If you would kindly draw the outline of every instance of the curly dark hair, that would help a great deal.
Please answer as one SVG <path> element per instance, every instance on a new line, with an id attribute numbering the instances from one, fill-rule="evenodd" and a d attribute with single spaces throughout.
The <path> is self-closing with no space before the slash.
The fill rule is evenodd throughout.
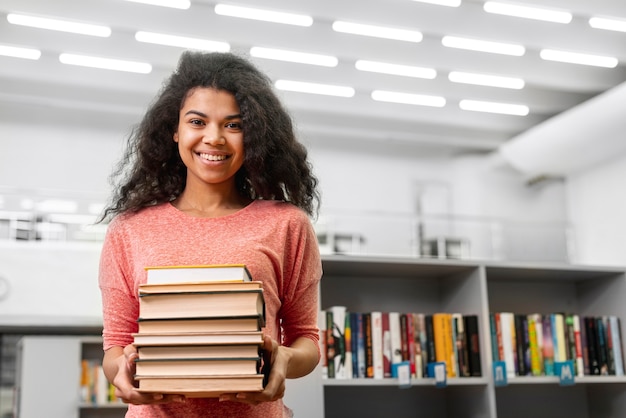
<path id="1" fill-rule="evenodd" d="M 190 90 L 197 87 L 207 87 L 232 93 L 238 103 L 242 117 L 245 156 L 243 165 L 236 175 L 236 185 L 242 196 L 254 199 L 279 200 L 290 202 L 312 216 L 317 214 L 320 198 L 317 188 L 318 182 L 307 159 L 307 149 L 296 139 L 292 119 L 274 92 L 271 80 L 246 59 L 231 53 L 207 53 L 186 51 L 181 56 L 177 68 L 166 81 L 140 123 L 129 136 L 126 151 L 109 179 L 114 188 L 111 202 L 104 210 L 101 221 L 120 213 L 138 211 L 143 208 L 161 203 L 172 201 L 182 193 L 186 183 L 187 170 L 180 157 L 177 144 L 172 138 L 179 124 L 179 112 Z"/>

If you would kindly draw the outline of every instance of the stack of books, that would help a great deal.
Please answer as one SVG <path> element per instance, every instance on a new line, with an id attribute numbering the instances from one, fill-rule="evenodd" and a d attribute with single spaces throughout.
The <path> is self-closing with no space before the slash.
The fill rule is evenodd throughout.
<path id="1" fill-rule="evenodd" d="M 265 304 L 261 282 L 253 280 L 244 265 L 222 265 L 218 266 L 183 266 L 148 268 L 148 281 L 139 286 L 139 307 L 138 332 L 133 336 L 138 352 L 135 378 L 139 383 L 138 391 L 177 394 L 183 394 L 189 397 L 216 397 L 223 393 L 259 391 L 263 390 L 266 375 L 263 365 L 261 348 L 263 340 L 261 329 L 265 324 Z"/>

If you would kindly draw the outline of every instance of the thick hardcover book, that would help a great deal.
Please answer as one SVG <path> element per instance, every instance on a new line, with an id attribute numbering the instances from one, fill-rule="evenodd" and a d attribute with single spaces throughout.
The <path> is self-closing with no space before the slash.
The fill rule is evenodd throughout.
<path id="1" fill-rule="evenodd" d="M 146 376 L 176 376 L 185 375 L 189 376 L 228 375 L 255 374 L 260 371 L 261 358 L 257 355 L 256 357 L 238 358 L 227 357 L 221 358 L 202 358 L 170 359 L 140 359 L 135 360 L 136 374 Z"/>
<path id="2" fill-rule="evenodd" d="M 157 333 L 180 332 L 210 332 L 233 331 L 259 331 L 264 325 L 264 319 L 262 315 L 251 315 L 247 316 L 212 317 L 174 318 L 148 319 L 138 318 L 138 333 Z"/>
<path id="3" fill-rule="evenodd" d="M 137 333 L 133 334 L 135 346 L 142 346 L 189 345 L 236 344 L 263 344 L 263 336 L 261 331 L 243 331 L 239 332 L 235 331 L 231 332 L 226 331 L 224 332 L 171 333 L 157 333 L 153 334 L 143 333 Z"/>
<path id="4" fill-rule="evenodd" d="M 208 358 L 247 358 L 258 357 L 260 352 L 260 346 L 257 344 L 217 344 L 215 345 L 202 345 L 160 346 L 141 346 L 137 347 L 138 356 L 140 360 L 157 359 L 185 359 Z"/>
<path id="5" fill-rule="evenodd" d="M 263 390 L 264 386 L 265 376 L 261 374 L 252 374 L 254 375 L 210 376 L 149 376 L 135 375 L 135 379 L 139 382 L 138 390 L 141 392 L 154 393 L 177 394 L 182 394 L 188 397 L 219 397 L 222 393 L 245 392 L 259 392 Z"/>
<path id="6" fill-rule="evenodd" d="M 140 295 L 145 294 L 170 293 L 176 293 L 210 291 L 250 290 L 258 289 L 262 289 L 263 285 L 261 281 L 231 282 L 209 281 L 204 282 L 200 281 L 194 282 L 178 282 L 156 283 L 148 283 L 140 284 L 138 290 Z"/>
<path id="7" fill-rule="evenodd" d="M 469 375 L 473 377 L 478 377 L 482 376 L 481 358 L 480 351 L 479 324 L 477 315 L 464 315 L 463 317 L 468 358 Z"/>
<path id="8" fill-rule="evenodd" d="M 202 281 L 252 281 L 252 276 L 247 268 L 245 264 L 220 264 L 218 265 L 184 265 L 162 266 L 149 266 L 145 268 L 147 275 L 147 283 L 189 282 Z"/>
<path id="9" fill-rule="evenodd" d="M 446 363 L 447 377 L 456 377 L 454 363 L 455 361 L 453 348 L 451 324 L 451 314 L 447 313 L 435 313 L 433 316 L 433 326 L 435 346 L 436 361 Z"/>
<path id="10" fill-rule="evenodd" d="M 259 315 L 265 316 L 265 306 L 262 289 L 251 289 L 249 290 L 236 290 L 160 293 L 152 294 L 141 294 L 139 298 L 139 316 L 144 319 L 168 318 L 203 317 L 213 317 Z"/>

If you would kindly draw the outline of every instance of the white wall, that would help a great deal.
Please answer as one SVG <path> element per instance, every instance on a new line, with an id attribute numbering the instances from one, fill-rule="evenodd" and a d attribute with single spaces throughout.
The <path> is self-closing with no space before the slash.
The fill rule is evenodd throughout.
<path id="1" fill-rule="evenodd" d="M 567 205 L 569 212 L 569 218 L 575 226 L 575 238 L 577 250 L 574 261 L 587 264 L 613 265 L 622 266 L 626 265 L 626 247 L 624 243 L 626 236 L 626 189 L 623 182 L 626 177 L 626 155 L 622 155 L 586 171 L 572 175 L 567 179 Z"/>

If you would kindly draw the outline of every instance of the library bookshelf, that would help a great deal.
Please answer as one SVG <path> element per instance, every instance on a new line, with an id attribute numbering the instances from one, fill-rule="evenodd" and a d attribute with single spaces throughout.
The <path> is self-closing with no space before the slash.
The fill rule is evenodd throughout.
<path id="1" fill-rule="evenodd" d="M 498 384 L 493 376 L 489 312 L 507 311 L 521 313 L 544 312 L 575 312 L 581 315 L 616 315 L 623 323 L 626 319 L 626 271 L 622 268 L 563 264 L 486 262 L 462 260 L 418 259 L 364 256 L 333 256 L 323 257 L 324 275 L 321 284 L 321 311 L 333 306 L 346 306 L 349 311 L 360 312 L 383 311 L 418 312 L 455 312 L 478 315 L 482 377 L 448 378 L 444 387 L 436 385 L 433 378 L 412 379 L 408 388 L 394 378 L 323 379 L 324 416 L 328 418 L 349 416 L 376 417 L 392 414 L 396 417 L 426 416 L 447 418 L 462 417 L 517 418 L 532 416 L 542 418 L 561 416 L 576 418 L 599 418 L 615 416 L 626 409 L 626 376 L 576 376 L 573 384 L 566 385 L 556 376 L 517 376 L 508 378 L 506 385 Z"/>

